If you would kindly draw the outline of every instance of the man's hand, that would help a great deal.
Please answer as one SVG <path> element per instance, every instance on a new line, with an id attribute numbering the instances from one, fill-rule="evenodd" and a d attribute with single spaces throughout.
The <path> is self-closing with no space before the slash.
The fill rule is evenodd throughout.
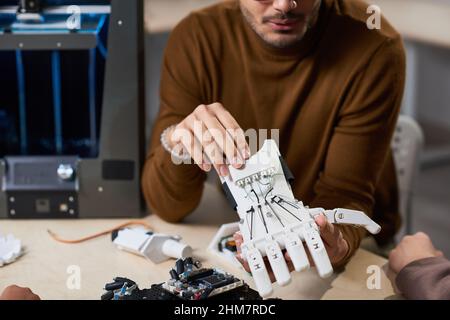
<path id="1" fill-rule="evenodd" d="M 347 241 L 344 238 L 340 230 L 332 224 L 328 222 L 325 216 L 320 215 L 315 218 L 315 223 L 319 226 L 320 234 L 323 241 L 329 257 L 332 264 L 339 264 L 348 252 L 349 248 Z M 241 246 L 243 242 L 243 238 L 240 232 L 236 232 L 234 236 L 237 248 L 237 253 L 236 258 L 243 266 L 246 271 L 251 272 L 248 263 L 241 256 Z M 290 256 L 285 250 L 283 250 L 284 256 L 288 266 L 289 271 L 292 272 L 294 269 Z M 264 259 L 265 264 L 272 282 L 276 280 L 266 256 Z M 305 248 L 311 266 L 314 266 L 314 262 L 307 248 Z"/>
<path id="2" fill-rule="evenodd" d="M 435 248 L 432 243 L 429 237 L 424 232 L 419 232 L 412 236 L 405 236 L 397 246 L 396 248 L 392 250 L 389 256 L 389 267 L 395 275 L 399 273 L 405 266 L 414 261 L 426 258 L 433 257 L 439 257 L 443 256 L 443 253 Z"/>
<path id="3" fill-rule="evenodd" d="M 227 110 L 219 103 L 215 103 L 210 105 L 200 105 L 171 131 L 167 135 L 169 144 L 175 151 L 177 147 L 182 147 L 185 151 L 189 153 L 194 162 L 203 170 L 209 172 L 213 166 L 220 176 L 227 176 L 229 172 L 227 165 L 231 164 L 236 168 L 241 168 L 244 164 L 245 160 L 250 157 L 250 150 L 245 138 L 244 132 L 237 122 Z"/>
<path id="4" fill-rule="evenodd" d="M 14 285 L 10 285 L 12 286 L 7 287 L 0 296 L 0 300 L 40 300 L 40 297 L 32 292 L 29 288 L 25 288 Z"/>

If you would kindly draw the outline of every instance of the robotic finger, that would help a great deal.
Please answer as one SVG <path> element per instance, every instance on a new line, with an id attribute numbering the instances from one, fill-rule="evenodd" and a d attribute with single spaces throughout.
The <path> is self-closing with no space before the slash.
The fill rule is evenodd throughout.
<path id="1" fill-rule="evenodd" d="M 265 251 L 277 282 L 281 286 L 285 286 L 291 282 L 291 278 L 289 270 L 283 253 L 278 243 L 272 239 L 266 242 Z"/>
<path id="2" fill-rule="evenodd" d="M 330 222 L 336 224 L 347 224 L 352 225 L 363 226 L 366 230 L 372 234 L 377 234 L 381 231 L 381 227 L 375 222 L 367 216 L 364 212 L 360 211 L 347 209 L 338 208 L 331 210 L 324 210 L 325 215 Z"/>
<path id="3" fill-rule="evenodd" d="M 271 281 L 262 256 L 260 252 L 257 248 L 251 248 L 246 252 L 245 257 L 248 263 L 256 286 L 259 293 L 263 298 L 269 296 L 273 291 Z"/>
<path id="4" fill-rule="evenodd" d="M 314 222 L 312 222 L 304 226 L 303 231 L 303 236 L 320 277 L 326 278 L 332 275 L 333 269 L 325 247 L 316 226 Z"/>
<path id="5" fill-rule="evenodd" d="M 299 236 L 293 232 L 289 232 L 284 235 L 284 239 L 285 247 L 290 257 L 296 271 L 299 272 L 304 270 L 309 269 L 310 265 L 303 243 Z"/>

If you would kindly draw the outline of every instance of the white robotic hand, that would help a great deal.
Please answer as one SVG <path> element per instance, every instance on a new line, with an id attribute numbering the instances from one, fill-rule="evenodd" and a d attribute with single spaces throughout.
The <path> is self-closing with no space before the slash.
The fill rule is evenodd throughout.
<path id="1" fill-rule="evenodd" d="M 243 169 L 236 169 L 229 165 L 230 175 L 225 178 L 221 178 L 223 187 L 230 202 L 240 217 L 239 228 L 243 236 L 242 251 L 242 256 L 248 263 L 254 279 L 257 289 L 262 297 L 266 297 L 272 293 L 272 285 L 263 258 L 267 257 L 277 282 L 281 286 L 287 285 L 291 279 L 290 273 L 282 251 L 286 249 L 290 256 L 294 267 L 297 272 L 310 268 L 310 264 L 303 243 L 305 242 L 319 274 L 323 278 L 330 276 L 334 272 L 314 218 L 319 214 L 324 214 L 331 223 L 356 225 L 365 227 L 370 233 L 375 234 L 381 230 L 380 226 L 373 221 L 361 211 L 342 209 L 326 210 L 322 208 L 311 209 L 298 200 L 294 198 L 289 182 L 293 177 L 281 156 L 275 141 L 271 140 L 266 140 L 261 150 L 247 161 Z"/>

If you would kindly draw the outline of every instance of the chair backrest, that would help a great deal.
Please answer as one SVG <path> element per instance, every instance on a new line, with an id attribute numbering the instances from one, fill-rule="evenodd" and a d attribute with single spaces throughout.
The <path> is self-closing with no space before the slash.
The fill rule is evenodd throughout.
<path id="1" fill-rule="evenodd" d="M 399 238 L 411 232 L 411 204 L 415 178 L 418 172 L 420 154 L 423 146 L 424 140 L 423 132 L 418 124 L 413 118 L 404 115 L 400 115 L 397 124 L 391 145 L 396 169 L 399 192 L 399 204 L 403 220 L 403 224 L 401 229 L 395 237 Z"/>

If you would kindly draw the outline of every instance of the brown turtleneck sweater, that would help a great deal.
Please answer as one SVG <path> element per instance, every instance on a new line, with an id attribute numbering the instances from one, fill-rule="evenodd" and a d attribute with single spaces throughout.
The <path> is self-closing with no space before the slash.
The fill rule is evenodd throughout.
<path id="1" fill-rule="evenodd" d="M 334 208 L 341 207 L 362 210 L 382 225 L 383 230 L 378 240 L 382 242 L 392 236 L 399 224 L 397 188 L 390 144 L 400 107 L 405 79 L 405 60 L 401 37 L 383 18 L 381 30 L 369 30 L 366 25 L 366 4 L 358 0 L 323 0 L 317 23 L 308 32 L 298 46 L 287 50 L 270 47 L 247 25 L 236 1 L 221 3 L 190 14 L 172 32 L 165 53 L 161 76 L 160 111 L 153 129 L 151 144 L 142 177 L 142 187 L 148 205 L 155 213 L 167 221 L 177 222 L 190 213 L 200 202 L 205 175 L 196 165 L 175 165 L 160 143 L 160 135 L 164 129 L 181 121 L 199 105 L 221 102 L 244 129 L 280 129 L 280 151 L 295 177 L 292 186 L 296 197 L 312 207 Z M 349 226 L 340 226 L 351 249 L 345 261 L 355 252 L 364 234 L 363 229 Z"/>
<path id="2" fill-rule="evenodd" d="M 398 274 L 396 278 L 396 285 L 405 298 L 412 300 L 450 300 L 450 261 L 443 257 L 431 257 L 414 261 L 405 266 Z"/>

